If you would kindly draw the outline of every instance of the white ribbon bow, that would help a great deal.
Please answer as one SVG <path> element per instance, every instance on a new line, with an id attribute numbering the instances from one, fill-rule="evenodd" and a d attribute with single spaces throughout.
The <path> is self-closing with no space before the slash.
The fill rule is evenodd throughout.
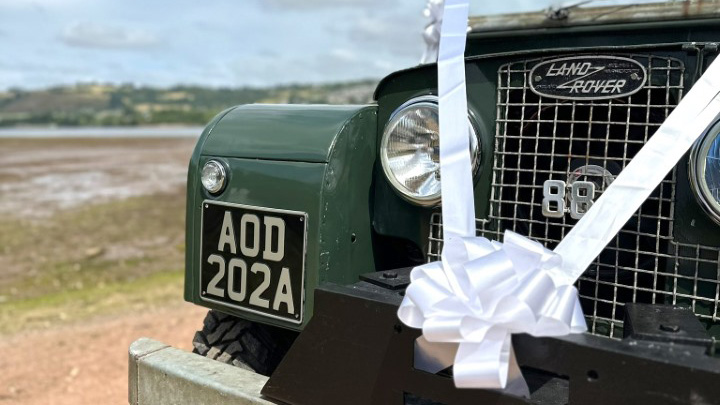
<path id="1" fill-rule="evenodd" d="M 549 271 L 560 269 L 562 258 L 538 243 L 510 231 L 506 231 L 504 244 L 483 238 L 458 238 L 445 244 L 442 262 L 434 262 L 412 269 L 410 285 L 398 312 L 399 319 L 409 327 L 422 328 L 424 338 L 429 342 L 460 343 L 454 362 L 454 379 L 457 387 L 505 387 L 507 382 L 512 333 L 526 333 L 536 336 L 558 336 L 586 331 L 585 323 L 575 287 L 571 285 L 555 286 Z"/>

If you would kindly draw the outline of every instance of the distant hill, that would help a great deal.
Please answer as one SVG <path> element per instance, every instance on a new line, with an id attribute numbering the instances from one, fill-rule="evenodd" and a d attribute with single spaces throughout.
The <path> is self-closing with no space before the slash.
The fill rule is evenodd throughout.
<path id="1" fill-rule="evenodd" d="M 355 82 L 317 85 L 292 85 L 264 88 L 210 88 L 187 86 L 179 86 L 165 89 L 127 85 L 81 84 L 34 91 L 14 90 L 0 92 L 0 127 L 34 125 L 81 126 L 147 125 L 166 124 L 205 124 L 220 111 L 234 105 L 252 103 L 297 103 L 356 104 L 370 102 L 377 80 L 365 80 Z"/>

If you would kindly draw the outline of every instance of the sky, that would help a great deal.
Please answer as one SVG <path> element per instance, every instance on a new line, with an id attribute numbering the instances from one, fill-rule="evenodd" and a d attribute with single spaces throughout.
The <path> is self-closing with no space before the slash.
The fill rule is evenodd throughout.
<path id="1" fill-rule="evenodd" d="M 11 88 L 35 89 L 81 82 L 120 83 L 166 87 L 181 84 L 221 87 L 266 86 L 293 83 L 322 83 L 382 77 L 398 69 L 414 66 L 419 62 L 425 45 L 421 35 L 428 19 L 422 14 L 427 0 L 60 0 L 0 0 L 0 75 L 0 90 Z M 543 8 L 546 1 L 518 0 L 491 2 L 474 1 L 471 11 L 494 13 Z"/>

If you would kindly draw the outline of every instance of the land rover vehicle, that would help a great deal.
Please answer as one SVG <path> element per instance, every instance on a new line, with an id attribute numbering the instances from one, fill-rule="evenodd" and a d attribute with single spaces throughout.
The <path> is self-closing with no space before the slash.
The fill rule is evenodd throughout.
<path id="1" fill-rule="evenodd" d="M 380 81 L 371 104 L 351 106 L 288 105 L 249 105 L 234 107 L 218 115 L 201 135 L 189 166 L 187 205 L 187 249 L 185 299 L 212 309 L 194 342 L 197 353 L 270 374 L 295 336 L 306 326 L 314 311 L 313 290 L 322 283 L 353 284 L 361 274 L 410 267 L 439 258 L 442 247 L 442 224 L 440 215 L 437 118 L 437 66 L 429 63 L 394 73 Z M 468 116 L 474 165 L 474 192 L 477 233 L 497 240 L 509 229 L 554 247 L 648 140 L 716 56 L 720 39 L 720 3 L 713 0 L 576 8 L 471 18 L 466 53 Z M 688 305 L 710 334 L 717 335 L 720 298 L 720 137 L 720 125 L 714 125 L 670 173 L 577 283 L 590 333 L 614 339 L 622 338 L 626 303 Z"/>

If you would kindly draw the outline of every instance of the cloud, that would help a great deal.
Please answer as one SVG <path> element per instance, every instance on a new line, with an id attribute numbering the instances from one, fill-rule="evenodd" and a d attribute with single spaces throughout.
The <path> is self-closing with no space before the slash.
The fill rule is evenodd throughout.
<path id="1" fill-rule="evenodd" d="M 377 49 L 392 53 L 399 56 L 417 58 L 421 55 L 424 44 L 422 37 L 422 31 L 426 22 L 422 15 L 409 13 L 403 14 L 360 17 L 340 29 L 347 30 L 348 38 L 356 44 L 366 49 Z"/>
<path id="2" fill-rule="evenodd" d="M 93 22 L 75 22 L 66 27 L 61 34 L 60 38 L 62 42 L 71 46 L 93 48 L 143 48 L 152 46 L 159 43 L 158 38 L 152 33 L 141 29 L 135 28 L 106 25 Z"/>
<path id="3" fill-rule="evenodd" d="M 393 0 L 366 0 L 362 1 L 356 0 L 261 0 L 260 3 L 263 7 L 284 10 L 298 10 L 309 11 L 320 8 L 336 8 L 340 7 L 353 8 L 360 8 L 365 9 L 374 5 L 387 5 L 387 3 L 393 3 Z"/>
<path id="4" fill-rule="evenodd" d="M 217 86 L 273 85 L 279 83 L 304 83 L 352 80 L 371 77 L 379 78 L 397 69 L 414 65 L 419 60 L 424 44 L 420 35 L 426 21 L 421 13 L 426 0 L 249 0 L 240 5 L 234 0 L 221 0 L 205 3 L 189 0 L 176 0 L 171 10 L 159 2 L 143 0 L 36 0 L 48 12 L 43 15 L 30 7 L 35 0 L 28 1 L 9 10 L 0 0 L 0 15 L 6 17 L 0 27 L 0 48 L 6 47 L 13 58 L 0 59 L 0 87 L 40 87 L 80 81 L 127 82 L 164 86 L 182 83 Z M 239 24 L 238 16 L 247 19 Z"/>
<path id="5" fill-rule="evenodd" d="M 340 62 L 355 62 L 359 60 L 358 55 L 354 52 L 348 49 L 341 48 L 332 49 L 327 56 L 331 57 L 331 58 Z"/>
<path id="6" fill-rule="evenodd" d="M 349 48 L 332 48 L 314 54 L 310 57 L 285 56 L 281 59 L 255 56 L 236 60 L 223 66 L 222 73 L 219 65 L 214 67 L 214 77 L 226 77 L 235 85 L 241 85 L 264 86 L 276 84 L 337 82 L 372 78 L 380 78 L 400 68 L 411 66 L 414 58 L 407 64 L 399 63 L 398 60 L 386 55 L 381 56 L 357 52 Z M 292 74 L 288 74 L 288 66 L 292 66 Z"/>

